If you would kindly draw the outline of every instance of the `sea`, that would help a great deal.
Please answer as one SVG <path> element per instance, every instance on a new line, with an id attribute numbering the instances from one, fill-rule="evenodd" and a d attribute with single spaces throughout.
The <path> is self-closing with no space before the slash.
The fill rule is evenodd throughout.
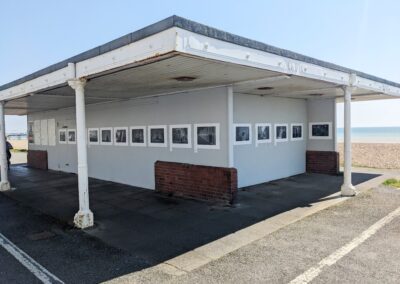
<path id="1" fill-rule="evenodd" d="M 400 127 L 352 127 L 352 142 L 359 143 L 400 143 Z M 343 142 L 344 136 L 344 128 L 338 128 L 337 131 L 338 143 Z"/>

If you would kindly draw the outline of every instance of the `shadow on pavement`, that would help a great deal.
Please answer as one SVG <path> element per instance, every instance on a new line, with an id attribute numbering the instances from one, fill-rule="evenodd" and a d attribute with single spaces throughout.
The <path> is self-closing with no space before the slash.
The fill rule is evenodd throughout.
<path id="1" fill-rule="evenodd" d="M 342 183 L 342 176 L 333 176 L 314 174 L 302 174 L 296 176 L 244 188 L 239 191 L 237 202 L 233 207 L 208 204 L 201 202 L 170 197 L 158 194 L 153 191 L 116 183 L 94 179 L 90 179 L 90 205 L 95 217 L 96 227 L 84 231 L 89 235 L 97 238 L 106 244 L 124 251 L 134 256 L 142 264 L 131 267 L 133 271 L 157 264 L 273 216 L 297 207 L 305 207 L 316 201 L 324 199 L 329 195 L 339 191 Z M 10 179 L 16 190 L 6 194 L 22 204 L 69 224 L 78 208 L 77 176 L 72 174 L 32 169 L 23 166 L 13 166 L 10 172 Z M 378 176 L 378 175 L 353 173 L 353 184 L 358 184 Z M 125 271 L 105 272 L 97 281 L 103 281 L 128 272 Z"/>

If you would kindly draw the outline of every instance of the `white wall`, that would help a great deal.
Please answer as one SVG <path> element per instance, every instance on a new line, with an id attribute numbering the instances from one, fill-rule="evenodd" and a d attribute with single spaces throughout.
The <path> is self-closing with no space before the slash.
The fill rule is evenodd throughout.
<path id="1" fill-rule="evenodd" d="M 305 172 L 305 155 L 308 131 L 307 130 L 307 104 L 305 100 L 273 97 L 263 97 L 251 95 L 239 94 L 234 94 L 234 123 L 252 123 L 253 140 L 251 145 L 234 145 L 234 164 L 238 171 L 238 182 L 240 187 L 256 184 L 289 176 Z M 287 123 L 289 127 L 289 142 L 283 142 L 275 143 L 273 139 L 271 143 L 259 144 L 257 148 L 255 145 L 255 123 L 272 123 L 272 129 L 271 134 L 274 139 L 274 124 L 279 123 Z M 303 140 L 299 141 L 290 141 L 290 137 L 291 133 L 290 128 L 290 123 L 303 123 Z"/>
<path id="2" fill-rule="evenodd" d="M 316 99 L 312 100 L 307 100 L 307 104 L 308 122 L 332 122 L 332 139 L 327 140 L 309 139 L 308 143 L 307 150 L 322 151 L 336 151 L 336 103 L 335 99 Z"/>
<path id="3" fill-rule="evenodd" d="M 143 126 L 156 125 L 192 124 L 192 149 L 174 149 L 171 153 L 170 148 L 92 145 L 88 145 L 89 176 L 146 188 L 154 189 L 154 163 L 158 160 L 227 167 L 228 165 L 227 108 L 228 89 L 224 87 L 214 89 L 136 100 L 87 106 L 87 128 Z M 240 187 L 256 184 L 305 172 L 305 149 L 331 151 L 335 149 L 335 139 L 327 140 L 308 140 L 308 122 L 331 122 L 335 128 L 335 100 L 310 100 L 255 96 L 235 93 L 233 105 L 234 111 L 233 123 L 251 123 L 253 137 L 251 145 L 234 145 L 234 165 L 238 170 L 238 182 Z M 76 145 L 58 144 L 58 137 L 56 146 L 29 145 L 29 149 L 48 150 L 49 169 L 77 173 Z M 194 147 L 194 123 L 220 123 L 220 150 L 199 149 L 195 154 Z M 28 115 L 28 121 L 54 118 L 56 122 L 56 132 L 63 127 L 75 129 L 75 112 L 73 108 Z M 272 127 L 272 143 L 255 145 L 255 123 L 270 123 Z M 274 125 L 278 123 L 287 123 L 289 127 L 288 137 L 290 141 L 274 143 Z M 291 123 L 303 123 L 303 141 L 291 141 Z"/>
<path id="4" fill-rule="evenodd" d="M 154 163 L 158 160 L 226 167 L 228 163 L 227 140 L 227 88 L 219 88 L 195 92 L 164 96 L 146 99 L 128 101 L 117 103 L 87 106 L 86 112 L 88 128 L 141 126 L 156 125 L 192 124 L 192 145 L 194 141 L 194 134 L 193 123 L 220 123 L 220 150 L 212 150 L 200 149 L 195 153 L 193 147 L 189 149 L 173 149 L 172 153 L 169 148 L 120 146 L 88 145 L 88 158 L 89 176 L 105 180 L 109 180 L 141 187 L 154 189 Z M 48 150 L 49 169 L 77 173 L 77 162 L 76 145 L 58 144 L 58 137 L 56 146 L 46 146 L 30 145 L 29 149 Z M 63 109 L 65 110 L 54 111 L 29 115 L 28 121 L 51 118 L 56 118 L 56 131 L 62 127 L 75 128 L 75 109 Z"/>

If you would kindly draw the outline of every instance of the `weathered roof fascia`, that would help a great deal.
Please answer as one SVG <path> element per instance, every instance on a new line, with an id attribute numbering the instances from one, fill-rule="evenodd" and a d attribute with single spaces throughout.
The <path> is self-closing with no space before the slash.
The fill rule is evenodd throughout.
<path id="1" fill-rule="evenodd" d="M 317 59 L 287 50 L 275 47 L 264 43 L 239 36 L 220 30 L 174 15 L 156 23 L 141 29 L 89 50 L 52 65 L 26 76 L 6 84 L 0 86 L 0 91 L 13 87 L 39 77 L 66 67 L 70 63 L 75 63 L 98 56 L 105 53 L 116 49 L 171 28 L 176 27 L 195 33 L 234 44 L 262 51 L 292 59 L 351 74 L 355 74 L 363 78 L 395 87 L 400 89 L 400 84 L 395 82 L 384 79 L 355 70 Z"/>

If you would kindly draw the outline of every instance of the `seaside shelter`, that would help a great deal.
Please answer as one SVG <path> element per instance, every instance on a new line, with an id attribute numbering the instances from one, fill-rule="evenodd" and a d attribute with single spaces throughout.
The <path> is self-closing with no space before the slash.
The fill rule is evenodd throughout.
<path id="1" fill-rule="evenodd" d="M 93 215 L 89 206 L 88 177 L 122 183 L 185 197 L 233 202 L 239 188 L 307 172 L 330 174 L 339 174 L 339 164 L 336 137 L 336 102 L 344 101 L 345 138 L 343 195 L 350 196 L 355 194 L 351 179 L 351 101 L 400 98 L 400 84 L 229 33 L 176 16 L 171 17 L 87 51 L 0 87 L 0 139 L 1 191 L 10 190 L 7 171 L 4 115 L 28 115 L 28 166 L 42 169 L 74 173 L 78 174 L 79 210 L 73 220 L 78 227 L 85 228 L 93 225 Z"/>

